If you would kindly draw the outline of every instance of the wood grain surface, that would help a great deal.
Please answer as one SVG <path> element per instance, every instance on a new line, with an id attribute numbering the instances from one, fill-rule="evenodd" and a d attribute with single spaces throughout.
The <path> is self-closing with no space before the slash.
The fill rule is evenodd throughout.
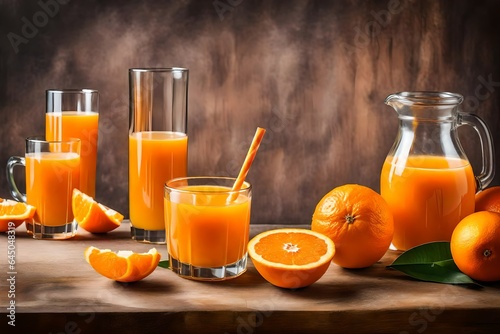
<path id="1" fill-rule="evenodd" d="M 22 332 L 83 333 L 117 332 L 124 333 L 261 333 L 451 333 L 491 333 L 500 330 L 500 284 L 489 284 L 480 289 L 417 281 L 393 270 L 385 269 L 398 254 L 394 251 L 388 251 L 381 261 L 368 268 L 359 270 L 346 270 L 332 264 L 324 276 L 312 286 L 296 290 L 281 289 L 273 286 L 263 279 L 250 262 L 247 272 L 238 278 L 222 282 L 199 282 L 180 278 L 168 269 L 158 268 L 148 277 L 136 283 L 118 283 L 97 274 L 84 260 L 83 251 L 88 245 L 115 250 L 126 249 L 146 252 L 151 246 L 130 240 L 129 224 L 125 222 L 119 229 L 102 236 L 93 235 L 81 230 L 74 239 L 62 241 L 43 241 L 30 239 L 22 226 L 16 232 L 16 329 Z M 7 286 L 2 271 L 0 285 L 0 304 L 1 328 L 6 328 Z M 251 226 L 251 237 L 261 231 L 280 226 L 257 224 Z M 165 246 L 157 246 L 163 257 L 167 256 Z M 6 256 L 0 258 L 1 269 L 6 267 Z M 7 235 L 0 234 L 1 245 L 6 244 Z"/>
<path id="2" fill-rule="evenodd" d="M 252 223 L 308 224 L 317 202 L 333 187 L 347 183 L 359 183 L 378 190 L 381 165 L 395 138 L 397 126 L 396 114 L 382 102 L 387 95 L 402 90 L 437 90 L 458 92 L 465 96 L 464 109 L 482 116 L 492 130 L 496 147 L 500 146 L 500 132 L 498 92 L 500 85 L 499 1 L 490 0 L 427 0 L 325 1 L 304 0 L 131 1 L 67 1 L 45 0 L 53 5 L 49 12 L 36 1 L 3 1 L 0 5 L 0 175 L 5 175 L 5 164 L 9 156 L 24 154 L 24 137 L 44 133 L 45 90 L 49 88 L 93 88 L 101 91 L 100 108 L 97 199 L 128 216 L 128 69 L 134 67 L 182 66 L 190 69 L 188 130 L 189 134 L 189 175 L 237 175 L 255 130 L 260 125 L 268 130 L 248 177 L 254 188 Z M 462 143 L 477 170 L 480 160 L 478 139 L 473 130 L 460 129 Z M 4 176 L 0 180 L 0 197 L 10 197 Z M 30 32 L 26 22 L 38 25 Z M 493 182 L 500 185 L 500 174 Z"/>

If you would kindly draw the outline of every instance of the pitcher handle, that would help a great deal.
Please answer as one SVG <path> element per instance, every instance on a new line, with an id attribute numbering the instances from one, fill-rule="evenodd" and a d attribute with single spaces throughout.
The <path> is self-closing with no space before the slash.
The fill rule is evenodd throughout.
<path id="1" fill-rule="evenodd" d="M 14 177 L 14 166 L 25 166 L 25 158 L 23 157 L 13 156 L 8 159 L 6 171 L 7 179 L 10 191 L 12 197 L 19 202 L 25 202 L 26 204 L 27 199 L 26 194 L 21 193 L 18 188 L 15 182 Z"/>
<path id="2" fill-rule="evenodd" d="M 495 170 L 494 169 L 494 150 L 491 132 L 486 124 L 479 116 L 463 112 L 459 112 L 459 120 L 458 124 L 459 126 L 463 124 L 469 125 L 473 127 L 479 135 L 480 139 L 482 155 L 482 166 L 481 173 L 476 176 L 477 185 L 478 187 L 477 192 L 485 189 L 490 184 L 494 177 Z"/>

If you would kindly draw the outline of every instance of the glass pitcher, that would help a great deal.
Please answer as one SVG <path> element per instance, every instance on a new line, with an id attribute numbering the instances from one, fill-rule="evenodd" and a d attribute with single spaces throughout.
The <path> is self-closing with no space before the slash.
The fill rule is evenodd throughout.
<path id="1" fill-rule="evenodd" d="M 456 225 L 466 216 L 474 212 L 475 200 L 475 193 L 487 187 L 494 177 L 494 152 L 491 134 L 487 126 L 478 116 L 460 111 L 459 106 L 463 100 L 462 95 L 446 92 L 422 92 L 402 92 L 389 95 L 384 102 L 396 110 L 399 120 L 399 130 L 395 141 L 383 165 L 381 173 L 381 194 L 390 206 L 394 216 L 394 229 L 393 246 L 400 250 L 405 250 L 424 243 L 435 241 L 449 241 Z M 482 169 L 479 175 L 475 176 L 458 138 L 457 129 L 463 124 L 472 126 L 479 134 L 482 153 Z"/>

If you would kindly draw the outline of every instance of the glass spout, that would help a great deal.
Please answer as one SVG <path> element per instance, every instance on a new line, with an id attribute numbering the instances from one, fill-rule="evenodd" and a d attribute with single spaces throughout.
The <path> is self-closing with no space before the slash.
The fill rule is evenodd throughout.
<path id="1" fill-rule="evenodd" d="M 384 103 L 394 108 L 401 117 L 405 117 L 444 120 L 451 118 L 455 118 L 458 112 L 458 106 L 463 102 L 463 96 L 459 94 L 447 92 L 425 91 L 417 91 L 413 92 L 400 92 L 392 94 L 386 97 Z"/>

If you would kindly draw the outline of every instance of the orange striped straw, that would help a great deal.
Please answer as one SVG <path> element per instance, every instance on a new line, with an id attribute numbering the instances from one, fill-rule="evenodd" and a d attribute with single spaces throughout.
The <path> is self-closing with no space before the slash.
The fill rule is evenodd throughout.
<path id="1" fill-rule="evenodd" d="M 265 129 L 258 127 L 255 134 L 250 147 L 238 176 L 233 186 L 231 195 L 228 200 L 229 203 L 234 201 L 238 197 L 238 193 L 247 175 L 261 142 L 266 131 Z"/>

